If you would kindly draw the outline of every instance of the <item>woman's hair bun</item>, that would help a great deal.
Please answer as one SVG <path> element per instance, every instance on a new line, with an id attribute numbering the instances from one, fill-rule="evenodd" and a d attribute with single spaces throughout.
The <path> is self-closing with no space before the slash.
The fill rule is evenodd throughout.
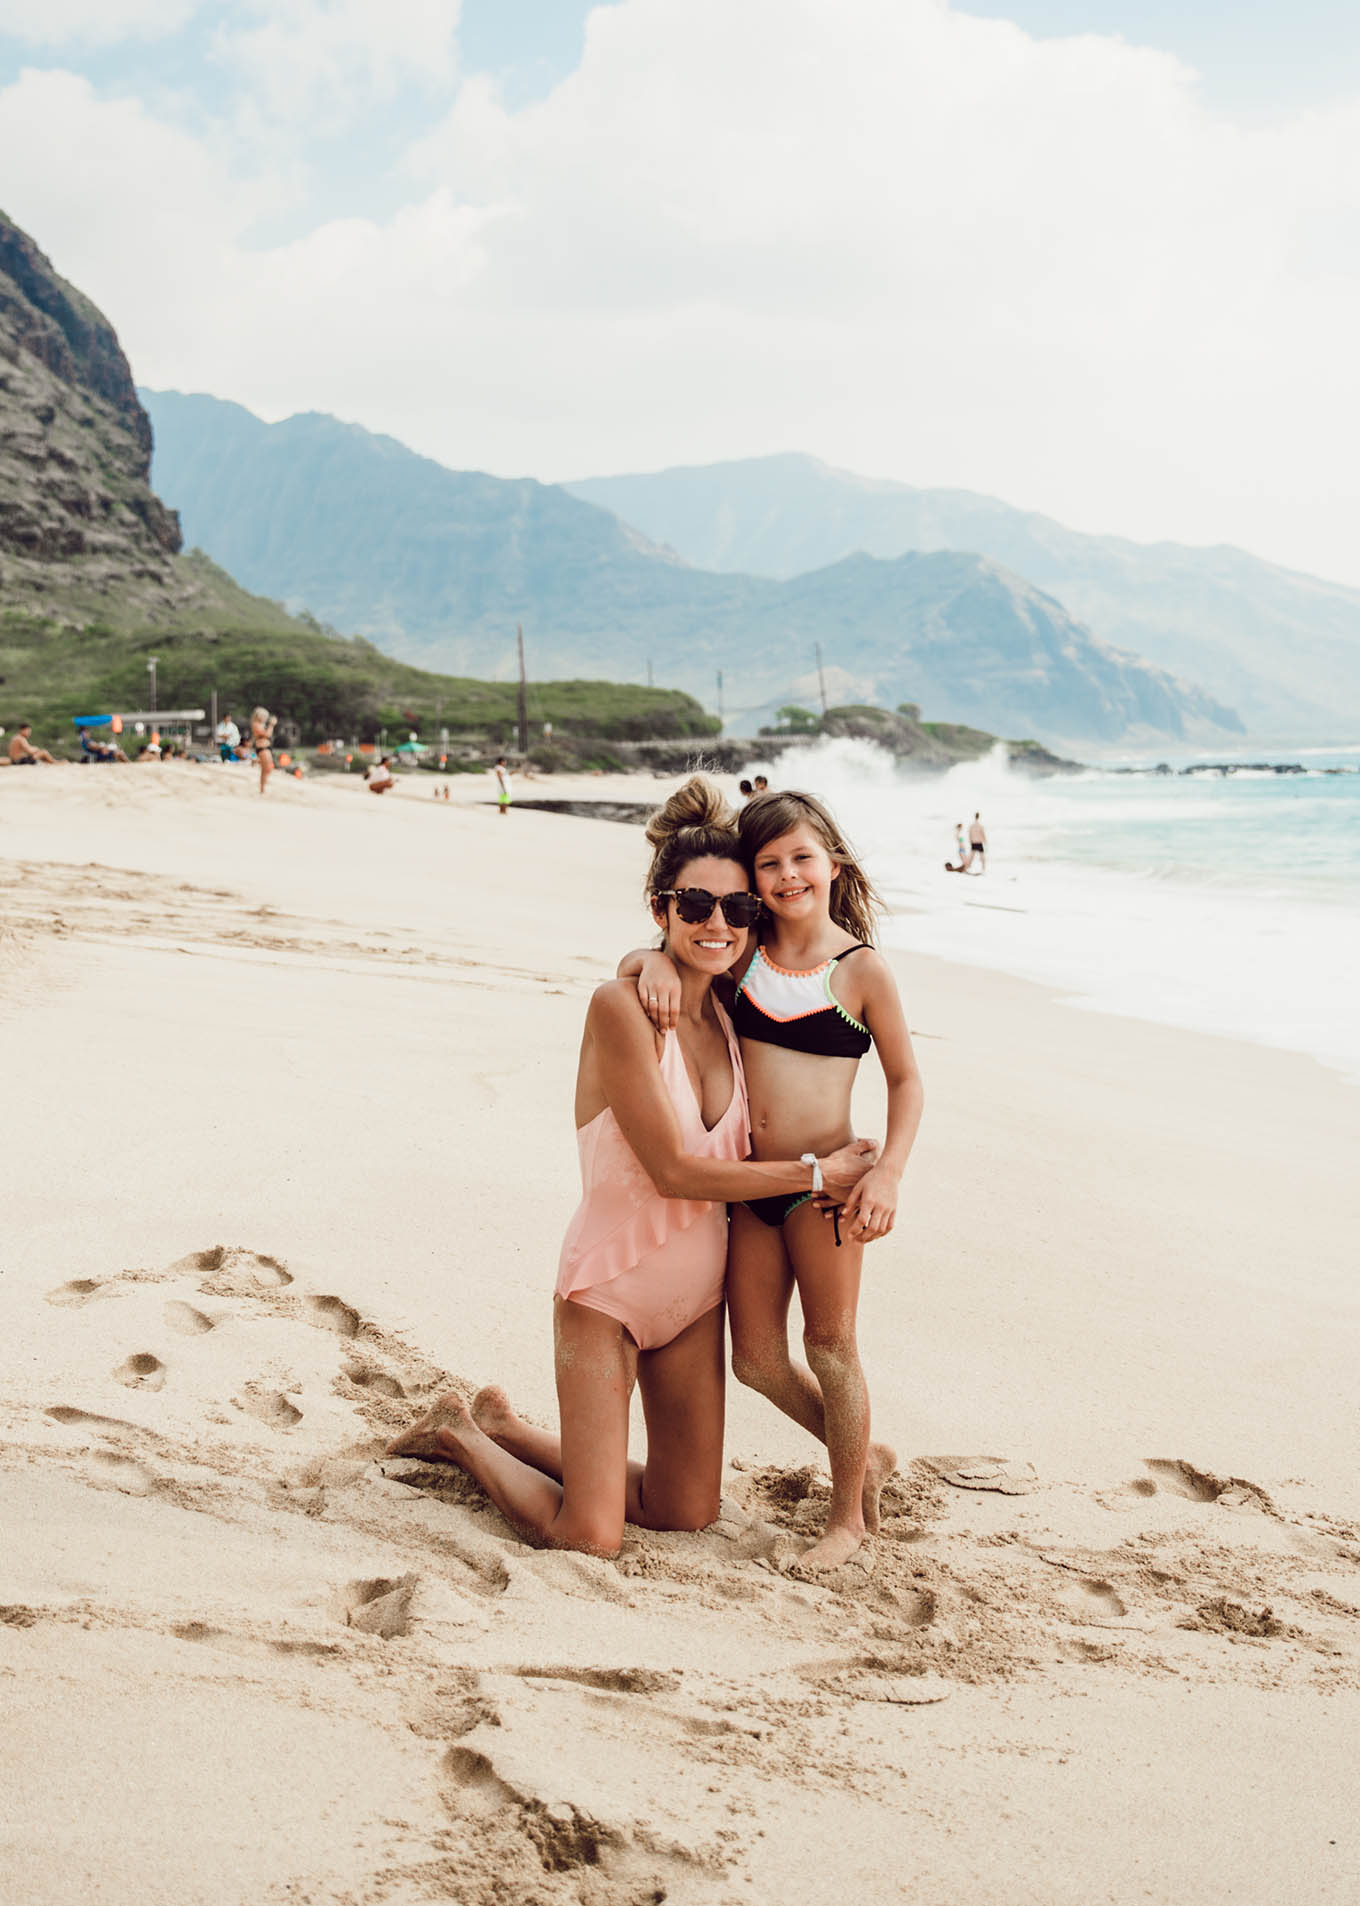
<path id="1" fill-rule="evenodd" d="M 680 831 L 698 828 L 730 830 L 735 824 L 735 815 L 719 787 L 705 776 L 696 774 L 682 784 L 650 818 L 646 827 L 646 837 L 650 845 L 659 849 Z"/>
<path id="2" fill-rule="evenodd" d="M 645 890 L 649 896 L 674 887 L 681 869 L 693 860 L 711 856 L 740 862 L 742 858 L 733 812 L 716 783 L 697 773 L 680 786 L 649 818 L 645 836 L 653 852 Z"/>

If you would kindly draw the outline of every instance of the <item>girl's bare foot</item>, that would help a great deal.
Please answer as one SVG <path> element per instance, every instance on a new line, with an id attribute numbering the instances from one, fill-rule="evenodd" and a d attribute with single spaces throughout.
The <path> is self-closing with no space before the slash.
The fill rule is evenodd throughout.
<path id="1" fill-rule="evenodd" d="M 869 1534 L 877 1534 L 880 1527 L 879 1500 L 883 1486 L 896 1469 L 897 1461 L 895 1451 L 884 1443 L 870 1443 L 862 1497 L 862 1510 L 865 1532 Z"/>
<path id="2" fill-rule="evenodd" d="M 495 1385 L 483 1387 L 474 1397 L 471 1407 L 471 1415 L 476 1426 L 495 1442 L 500 1443 L 522 1425 L 504 1389 Z"/>
<path id="3" fill-rule="evenodd" d="M 454 1392 L 438 1400 L 432 1408 L 405 1432 L 390 1444 L 385 1452 L 388 1456 L 459 1462 L 462 1442 L 468 1432 L 477 1428 L 464 1400 Z"/>
<path id="4" fill-rule="evenodd" d="M 865 1530 L 842 1526 L 828 1528 L 820 1539 L 796 1559 L 788 1572 L 798 1576 L 811 1576 L 827 1572 L 839 1567 L 853 1556 L 860 1548 Z"/>

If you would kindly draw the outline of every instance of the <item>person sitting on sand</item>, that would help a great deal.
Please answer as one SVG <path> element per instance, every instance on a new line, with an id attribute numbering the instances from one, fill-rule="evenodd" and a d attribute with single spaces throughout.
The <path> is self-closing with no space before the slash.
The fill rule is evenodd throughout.
<path id="1" fill-rule="evenodd" d="M 712 981 L 742 955 L 759 906 L 749 887 L 731 814 L 714 784 L 694 776 L 653 816 L 646 833 L 654 852 L 646 885 L 651 911 L 679 977 L 680 1004 L 674 1031 L 655 1033 L 630 982 L 613 980 L 596 989 L 588 1009 L 576 1081 L 575 1112 L 584 1194 L 562 1245 L 554 1303 L 555 1366 L 561 1433 L 539 1429 L 519 1417 L 500 1388 L 483 1389 L 469 1406 L 451 1393 L 390 1447 L 388 1454 L 454 1462 L 480 1483 L 516 1530 L 534 1544 L 612 1556 L 620 1549 L 625 1520 L 649 1529 L 697 1530 L 719 1514 L 724 1410 L 724 1285 L 728 1201 L 759 1196 L 793 1198 L 817 1186 L 844 1197 L 874 1161 L 875 1147 L 850 1142 L 825 1157 L 747 1162 L 749 1116 L 741 1062 L 731 1023 L 713 995 Z M 636 1381 L 648 1426 L 646 1464 L 628 1462 L 629 1401 Z"/>
<path id="2" fill-rule="evenodd" d="M 261 705 L 251 711 L 251 739 L 260 770 L 259 793 L 264 794 L 268 778 L 274 769 L 273 746 L 273 737 L 278 718 Z"/>
<path id="3" fill-rule="evenodd" d="M 8 745 L 9 762 L 16 766 L 45 764 L 56 765 L 55 758 L 48 752 L 33 745 L 31 741 L 31 723 L 22 722 Z"/>
<path id="4" fill-rule="evenodd" d="M 240 730 L 228 713 L 218 724 L 214 732 L 214 738 L 221 760 L 229 762 L 244 758 L 244 753 L 240 745 Z"/>
<path id="5" fill-rule="evenodd" d="M 365 777 L 369 791 L 378 794 L 383 794 L 395 785 L 395 778 L 390 763 L 390 756 L 383 755 L 375 767 L 369 770 Z"/>

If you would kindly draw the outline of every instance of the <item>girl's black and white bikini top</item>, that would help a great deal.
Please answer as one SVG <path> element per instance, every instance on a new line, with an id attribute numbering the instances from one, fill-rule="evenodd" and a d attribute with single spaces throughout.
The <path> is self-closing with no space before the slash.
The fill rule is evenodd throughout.
<path id="1" fill-rule="evenodd" d="M 841 960 L 868 945 L 859 942 L 842 953 L 805 972 L 788 971 L 772 963 L 759 946 L 738 985 L 732 1021 L 739 1036 L 801 1052 L 827 1056 L 862 1057 L 872 1042 L 868 1029 L 846 1012 L 831 992 L 831 978 Z"/>

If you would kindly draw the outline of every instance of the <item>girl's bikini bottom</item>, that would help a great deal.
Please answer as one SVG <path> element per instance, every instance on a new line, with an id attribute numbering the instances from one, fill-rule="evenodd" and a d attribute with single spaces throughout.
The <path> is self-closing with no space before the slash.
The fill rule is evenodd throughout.
<path id="1" fill-rule="evenodd" d="M 772 1228 L 782 1228 L 793 1211 L 809 1201 L 813 1194 L 807 1191 L 801 1194 L 777 1196 L 744 1201 L 745 1207 L 763 1223 Z M 840 1248 L 842 1241 L 839 1228 L 839 1206 L 834 1206 L 831 1211 L 836 1247 Z"/>

